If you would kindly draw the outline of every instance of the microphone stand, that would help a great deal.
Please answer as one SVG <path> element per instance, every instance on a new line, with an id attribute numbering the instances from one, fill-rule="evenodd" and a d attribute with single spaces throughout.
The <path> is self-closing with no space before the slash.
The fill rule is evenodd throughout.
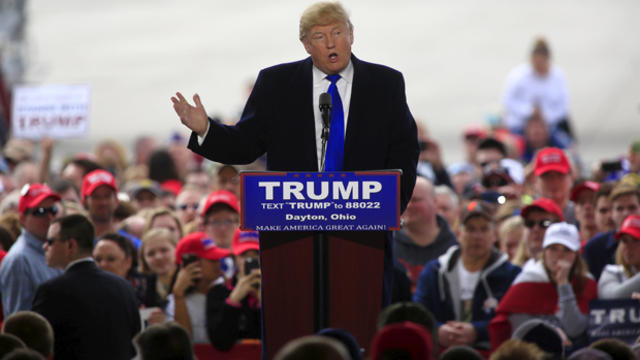
<path id="1" fill-rule="evenodd" d="M 326 148 L 329 137 L 330 116 L 330 112 L 331 108 L 330 97 L 329 99 L 329 103 L 322 103 L 321 101 L 320 108 L 323 125 L 321 136 L 322 143 L 321 150 L 321 162 L 320 171 L 325 171 L 325 162 Z"/>

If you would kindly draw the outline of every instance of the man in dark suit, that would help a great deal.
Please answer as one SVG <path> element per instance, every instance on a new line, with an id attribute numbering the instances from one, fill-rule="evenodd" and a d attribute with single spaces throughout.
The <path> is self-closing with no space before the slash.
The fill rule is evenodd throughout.
<path id="1" fill-rule="evenodd" d="M 65 270 L 64 274 L 40 285 L 37 290 L 33 304 L 33 310 L 43 315 L 51 324 L 55 333 L 54 348 L 54 359 L 131 359 L 135 354 L 131 339 L 140 331 L 140 317 L 133 287 L 123 279 L 99 269 L 91 257 L 94 241 L 95 231 L 90 221 L 82 215 L 75 214 L 56 219 L 49 228 L 47 241 L 44 245 L 45 255 L 48 266 Z"/>
<path id="2" fill-rule="evenodd" d="M 221 125 L 208 118 L 198 95 L 194 95 L 195 106 L 189 104 L 181 93 L 172 98 L 174 109 L 184 124 L 193 131 L 188 148 L 212 160 L 230 164 L 246 164 L 267 153 L 267 170 L 282 171 L 322 171 L 321 146 L 322 117 L 318 107 L 320 94 L 326 92 L 332 93 L 332 113 L 339 109 L 331 87 L 335 87 L 343 109 L 341 115 L 345 121 L 342 129 L 334 131 L 333 113 L 330 137 L 342 134 L 343 153 L 339 153 L 338 166 L 331 170 L 348 171 L 386 169 L 402 169 L 401 208 L 403 212 L 414 188 L 419 149 L 415 122 L 407 106 L 403 77 L 399 72 L 387 67 L 362 61 L 352 55 L 353 27 L 345 10 L 336 1 L 311 5 L 301 16 L 299 37 L 310 58 L 295 62 L 273 66 L 260 72 L 239 123 L 234 126 Z M 391 290 L 391 242 L 388 241 L 385 262 L 385 290 Z M 331 162 L 327 151 L 327 165 Z M 331 78 L 334 74 L 339 76 L 337 80 Z"/>

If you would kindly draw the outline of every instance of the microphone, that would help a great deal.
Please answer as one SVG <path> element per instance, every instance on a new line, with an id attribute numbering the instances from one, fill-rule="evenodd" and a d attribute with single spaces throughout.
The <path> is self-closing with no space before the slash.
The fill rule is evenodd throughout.
<path id="1" fill-rule="evenodd" d="M 319 110 L 320 108 L 324 128 L 329 128 L 330 122 L 330 111 L 332 106 L 332 102 L 331 95 L 325 92 L 320 94 L 319 99 Z"/>

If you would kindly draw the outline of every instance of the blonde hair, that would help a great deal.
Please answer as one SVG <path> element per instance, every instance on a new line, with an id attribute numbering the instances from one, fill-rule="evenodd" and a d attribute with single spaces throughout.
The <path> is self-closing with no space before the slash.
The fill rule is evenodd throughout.
<path id="1" fill-rule="evenodd" d="M 153 222 L 157 217 L 167 215 L 174 219 L 177 225 L 180 237 L 181 239 L 184 235 L 184 231 L 182 222 L 176 213 L 166 208 L 160 207 L 152 210 L 144 216 L 147 220 L 145 228 L 142 234 L 145 234 L 153 228 Z"/>
<path id="2" fill-rule="evenodd" d="M 515 254 L 511 262 L 515 265 L 522 267 L 526 261 L 530 259 L 532 257 L 531 256 L 526 245 L 526 241 L 522 240 L 519 244 Z"/>
<path id="3" fill-rule="evenodd" d="M 530 343 L 517 339 L 511 339 L 505 342 L 492 353 L 490 360 L 520 359 L 521 360 L 541 360 L 545 359 L 545 353 L 536 344 Z"/>
<path id="4" fill-rule="evenodd" d="M 625 246 L 621 241 L 619 245 L 617 248 L 615 256 L 615 260 L 616 264 L 621 265 L 625 274 L 627 278 L 631 278 L 632 277 L 637 273 L 631 265 L 625 262 L 622 253 L 623 252 L 622 247 Z"/>
<path id="5" fill-rule="evenodd" d="M 300 19 L 299 30 L 299 38 L 302 42 L 307 35 L 307 34 L 312 27 L 318 25 L 327 25 L 335 22 L 347 24 L 349 32 L 353 32 L 353 26 L 345 9 L 339 2 L 318 2 L 308 7 L 303 13 Z"/>
<path id="6" fill-rule="evenodd" d="M 144 253 L 146 246 L 152 239 L 159 238 L 163 238 L 169 241 L 171 245 L 175 248 L 177 244 L 178 240 L 173 234 L 172 232 L 164 228 L 154 228 L 146 232 L 142 238 L 138 253 L 139 261 L 139 270 L 141 273 L 150 274 L 151 270 L 149 266 L 146 262 L 144 258 Z"/>

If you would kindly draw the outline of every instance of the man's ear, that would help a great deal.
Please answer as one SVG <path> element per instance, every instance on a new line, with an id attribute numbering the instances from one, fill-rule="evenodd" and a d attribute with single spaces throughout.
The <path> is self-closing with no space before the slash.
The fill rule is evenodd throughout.
<path id="1" fill-rule="evenodd" d="M 301 42 L 303 45 L 305 49 L 308 54 L 311 54 L 311 46 L 309 42 L 308 42 L 306 38 L 304 39 L 302 39 Z"/>

